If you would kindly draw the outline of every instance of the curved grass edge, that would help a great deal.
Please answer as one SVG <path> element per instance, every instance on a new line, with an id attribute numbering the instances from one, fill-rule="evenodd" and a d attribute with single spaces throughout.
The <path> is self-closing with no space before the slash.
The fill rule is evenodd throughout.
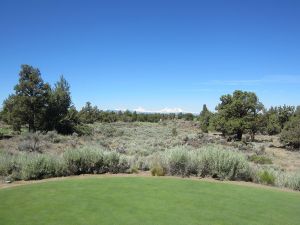
<path id="1" fill-rule="evenodd" d="M 74 176 L 58 177 L 50 178 L 39 180 L 21 181 L 17 181 L 13 183 L 7 184 L 0 184 L 0 190 L 20 188 L 24 186 L 41 184 L 49 182 L 55 182 L 70 181 L 80 179 L 94 179 L 117 178 L 138 178 L 159 179 L 178 179 L 188 181 L 202 182 L 220 184 L 247 187 L 256 189 L 271 190 L 269 191 L 282 192 L 294 193 L 300 196 L 300 192 L 291 189 L 265 185 L 251 182 L 239 181 L 234 181 L 224 180 L 222 181 L 211 178 L 186 177 L 172 176 L 151 176 L 150 173 L 145 173 L 143 174 L 94 174 L 96 175 L 90 174 L 85 174 Z"/>

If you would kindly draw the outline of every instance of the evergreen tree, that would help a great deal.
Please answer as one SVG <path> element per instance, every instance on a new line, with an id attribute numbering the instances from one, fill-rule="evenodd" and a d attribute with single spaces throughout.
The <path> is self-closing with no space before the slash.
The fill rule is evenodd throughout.
<path id="1" fill-rule="evenodd" d="M 7 100 L 4 103 L 4 112 L 5 110 L 7 120 L 11 125 L 19 127 L 24 124 L 28 125 L 29 131 L 35 131 L 40 128 L 43 123 L 45 113 L 48 102 L 50 90 L 50 86 L 42 81 L 40 70 L 28 65 L 22 65 L 21 70 L 19 76 L 19 83 L 15 87 L 15 94 L 9 96 Z"/>
<path id="2" fill-rule="evenodd" d="M 255 122 L 257 118 L 263 109 L 263 105 L 259 102 L 258 98 L 255 93 L 251 92 L 245 92 L 238 90 L 231 95 L 230 94 L 221 96 L 220 101 L 222 102 L 215 108 L 218 112 L 214 119 L 215 126 L 216 130 L 221 132 L 225 135 L 235 135 L 236 140 L 241 140 L 243 133 L 248 131 L 249 132 L 254 130 L 253 126 L 255 127 L 257 123 Z"/>
<path id="3" fill-rule="evenodd" d="M 212 116 L 212 114 L 208 109 L 205 103 L 203 106 L 203 108 L 201 112 L 199 117 L 200 125 L 201 130 L 205 133 L 208 133 L 208 130 L 210 122 L 209 122 Z"/>
<path id="4" fill-rule="evenodd" d="M 44 129 L 47 130 L 51 130 L 55 129 L 59 131 L 60 128 L 61 130 L 61 121 L 64 120 L 67 115 L 72 103 L 71 99 L 70 86 L 63 76 L 61 76 L 60 79 L 55 85 L 53 89 L 51 92 L 44 122 Z"/>

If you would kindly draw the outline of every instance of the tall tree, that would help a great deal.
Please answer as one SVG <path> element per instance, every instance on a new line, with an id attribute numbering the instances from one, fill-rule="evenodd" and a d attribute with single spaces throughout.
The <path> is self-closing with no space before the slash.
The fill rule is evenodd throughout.
<path id="1" fill-rule="evenodd" d="M 222 102 L 215 108 L 218 112 L 214 120 L 215 126 L 217 131 L 221 131 L 225 135 L 230 135 L 235 134 L 237 140 L 241 140 L 243 133 L 247 131 L 250 132 L 255 130 L 253 126 L 255 126 L 257 119 L 259 115 L 263 109 L 263 105 L 259 102 L 258 98 L 255 93 L 251 92 L 245 92 L 238 90 L 231 95 L 230 94 L 221 96 L 220 101 Z"/>
<path id="2" fill-rule="evenodd" d="M 205 103 L 203 106 L 203 108 L 201 112 L 199 117 L 200 125 L 201 130 L 205 133 L 208 133 L 209 122 L 211 118 L 212 114 L 208 109 Z"/>
<path id="3" fill-rule="evenodd" d="M 292 148 L 300 150 L 300 115 L 295 115 L 286 123 L 284 128 L 280 136 L 280 141 Z"/>
<path id="4" fill-rule="evenodd" d="M 81 110 L 79 113 L 79 117 L 81 122 L 91 124 L 95 122 L 100 119 L 100 113 L 101 113 L 97 106 L 94 106 L 94 108 L 90 102 L 86 102 L 86 104 Z"/>
<path id="5" fill-rule="evenodd" d="M 19 83 L 15 87 L 15 94 L 10 96 L 4 103 L 4 109 L 9 113 L 10 117 L 16 117 L 9 121 L 13 124 L 15 124 L 17 120 L 19 124 L 27 124 L 30 131 L 36 131 L 40 127 L 44 117 L 45 111 L 48 101 L 50 90 L 50 86 L 42 81 L 40 70 L 28 65 L 22 65 L 21 70 L 19 74 Z"/>
<path id="6" fill-rule="evenodd" d="M 70 86 L 66 80 L 63 76 L 61 76 L 59 81 L 55 84 L 53 90 L 52 88 L 51 93 L 49 99 L 49 104 L 48 104 L 45 118 L 44 123 L 44 129 L 47 130 L 51 130 L 55 129 L 58 130 L 60 126 L 61 127 L 60 123 L 67 115 L 72 103 L 71 99 Z"/>

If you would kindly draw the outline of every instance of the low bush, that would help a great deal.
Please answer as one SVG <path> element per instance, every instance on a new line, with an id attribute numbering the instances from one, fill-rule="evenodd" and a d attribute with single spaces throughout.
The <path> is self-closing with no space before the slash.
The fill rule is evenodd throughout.
<path id="1" fill-rule="evenodd" d="M 110 125 L 101 125 L 96 128 L 96 132 L 105 136 L 106 137 L 110 137 L 108 138 L 114 137 L 118 137 L 124 135 L 124 131 L 116 128 Z"/>
<path id="2" fill-rule="evenodd" d="M 174 128 L 172 128 L 172 132 L 171 132 L 173 137 L 176 137 L 178 134 L 177 130 L 174 126 Z"/>
<path id="3" fill-rule="evenodd" d="M 153 158 L 154 162 L 164 169 L 167 173 L 171 175 L 188 176 L 192 175 L 204 177 L 209 176 L 220 179 L 239 180 L 250 180 L 250 169 L 249 164 L 243 154 L 238 152 L 231 149 L 225 149 L 214 145 L 203 147 L 197 150 L 192 150 L 188 148 L 184 147 L 177 147 L 173 149 L 170 149 L 161 154 L 158 158 Z"/>
<path id="4" fill-rule="evenodd" d="M 252 155 L 249 157 L 249 161 L 253 162 L 257 164 L 272 164 L 272 160 L 269 158 L 265 156 L 257 155 Z"/>
<path id="5" fill-rule="evenodd" d="M 133 174 L 138 174 L 139 172 L 139 170 L 137 166 L 132 166 L 130 169 L 130 173 Z"/>
<path id="6" fill-rule="evenodd" d="M 299 173 L 295 173 L 287 174 L 286 177 L 285 187 L 295 190 L 300 191 L 300 173 L 298 172 Z"/>
<path id="7" fill-rule="evenodd" d="M 276 179 L 275 175 L 271 172 L 267 170 L 262 170 L 264 171 L 259 171 L 258 175 L 259 181 L 259 183 L 270 185 L 274 185 L 275 183 L 275 179 Z"/>
<path id="8" fill-rule="evenodd" d="M 42 152 L 43 144 L 42 142 L 43 140 L 42 134 L 39 132 L 35 132 L 37 133 L 28 133 L 24 134 L 21 138 L 21 141 L 19 145 L 18 144 L 18 149 L 19 151 L 32 152 Z"/>
<path id="9" fill-rule="evenodd" d="M 74 129 L 75 133 L 76 133 L 80 136 L 89 136 L 93 134 L 93 128 L 88 125 L 84 124 L 79 124 L 75 126 Z"/>
<path id="10" fill-rule="evenodd" d="M 1 154 L 0 157 L 0 175 L 5 177 L 9 180 L 13 181 L 14 180 L 31 180 L 42 179 L 52 177 L 62 176 L 66 175 L 66 171 L 64 161 L 60 158 L 55 156 L 43 154 L 33 153 L 27 154 L 29 153 L 22 153 L 17 155 Z"/>
<path id="11" fill-rule="evenodd" d="M 281 172 L 277 172 L 276 174 L 276 178 L 275 185 L 279 187 L 283 187 L 295 190 L 300 191 L 300 172 L 291 172 L 287 173 Z"/>
<path id="12" fill-rule="evenodd" d="M 53 177 L 62 176 L 66 174 L 66 168 L 63 160 L 62 159 L 57 157 L 44 154 L 33 154 L 27 156 L 23 158 L 21 173 L 21 178 L 24 180 L 35 180 Z"/>
<path id="13" fill-rule="evenodd" d="M 7 176 L 11 174 L 15 170 L 18 165 L 13 161 L 15 161 L 15 157 L 12 156 L 12 155 L 5 152 L 0 152 L 0 176 Z"/>
<path id="14" fill-rule="evenodd" d="M 178 148 L 172 149 L 170 150 L 165 153 L 167 155 L 168 159 L 169 174 L 173 175 L 188 176 L 189 174 L 189 165 L 191 161 L 191 158 L 187 150 L 182 148 L 176 147 Z"/>
<path id="15" fill-rule="evenodd" d="M 74 175 L 93 173 L 100 173 L 104 172 L 104 167 L 103 169 L 104 161 L 104 154 L 102 150 L 98 150 L 87 148 L 78 148 L 76 149 L 71 149 L 66 151 L 63 155 L 68 171 L 69 174 Z"/>
<path id="16" fill-rule="evenodd" d="M 96 149 L 88 147 L 83 148 L 72 149 L 65 152 L 63 156 L 70 174 L 78 175 L 81 174 L 88 174 L 92 173 L 96 174 L 100 174 L 108 172 L 113 173 L 119 173 L 119 172 L 123 173 L 127 171 L 130 167 L 130 165 L 128 157 L 120 154 L 114 151 L 105 151 L 101 149 Z"/>
<path id="17" fill-rule="evenodd" d="M 248 181 L 250 178 L 250 169 L 249 164 L 243 154 L 236 151 L 232 149 L 226 148 L 225 149 L 217 146 L 208 146 L 201 149 L 199 155 L 198 155 L 200 163 L 198 164 L 200 165 L 198 173 L 203 176 L 208 175 L 221 179 L 238 180 L 244 180 Z"/>
<path id="18" fill-rule="evenodd" d="M 58 134 L 57 131 L 50 131 L 45 135 L 45 139 L 52 143 L 57 143 L 61 142 L 61 139 Z"/>
<path id="19" fill-rule="evenodd" d="M 150 171 L 152 176 L 165 176 L 165 172 L 164 168 L 159 165 L 156 165 L 152 167 Z"/>

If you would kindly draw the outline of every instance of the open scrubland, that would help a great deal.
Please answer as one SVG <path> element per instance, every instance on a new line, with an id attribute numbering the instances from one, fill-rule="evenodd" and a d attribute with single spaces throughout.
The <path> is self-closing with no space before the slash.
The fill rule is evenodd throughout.
<path id="1" fill-rule="evenodd" d="M 0 113 L 0 223 L 9 224 L 54 224 L 273 224 L 298 224 L 299 219 L 300 163 L 300 106 L 282 106 L 266 109 L 253 92 L 237 90 L 230 94 L 221 96 L 215 112 L 210 112 L 204 103 L 200 116 L 189 113 L 140 113 L 129 111 L 104 111 L 88 102 L 80 111 L 72 104 L 70 86 L 63 76 L 53 86 L 43 81 L 39 69 L 28 65 L 22 65 L 18 84 L 14 86 L 14 91 L 3 103 Z"/>
<path id="2" fill-rule="evenodd" d="M 73 135 L 66 136 L 60 135 L 55 132 L 41 133 L 29 133 L 25 131 L 8 139 L 0 140 L 0 174 L 4 183 L 19 180 L 34 180 L 55 177 L 85 174 L 123 173 L 138 173 L 142 171 L 150 171 L 152 175 L 157 176 L 170 175 L 184 177 L 196 177 L 200 178 L 209 177 L 220 180 L 229 180 L 253 182 L 296 190 L 300 190 L 300 175 L 299 171 L 300 155 L 299 151 L 289 151 L 282 149 L 277 136 L 257 136 L 255 141 L 229 142 L 218 133 L 202 133 L 198 122 L 177 120 L 155 123 L 137 122 L 95 123 L 89 126 L 92 134 L 83 136 Z M 9 128 L 4 128 L 9 134 Z"/>

